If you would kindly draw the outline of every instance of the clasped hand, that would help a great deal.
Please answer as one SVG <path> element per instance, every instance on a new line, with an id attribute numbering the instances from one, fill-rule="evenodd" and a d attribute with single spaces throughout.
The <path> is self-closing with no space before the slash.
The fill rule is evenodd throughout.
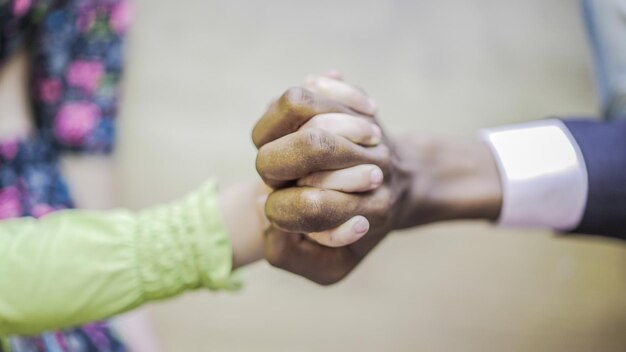
<path id="1" fill-rule="evenodd" d="M 401 221 L 396 217 L 402 213 L 399 208 L 409 197 L 412 174 L 411 169 L 403 166 L 402 159 L 391 140 L 384 134 L 375 119 L 376 105 L 360 90 L 342 81 L 336 73 L 323 76 L 308 76 L 303 86 L 289 89 L 268 108 L 253 130 L 253 140 L 258 149 L 256 168 L 263 180 L 272 190 L 265 205 L 265 213 L 271 224 L 265 235 L 265 257 L 272 265 L 300 275 L 320 284 L 328 285 L 341 280 Z"/>

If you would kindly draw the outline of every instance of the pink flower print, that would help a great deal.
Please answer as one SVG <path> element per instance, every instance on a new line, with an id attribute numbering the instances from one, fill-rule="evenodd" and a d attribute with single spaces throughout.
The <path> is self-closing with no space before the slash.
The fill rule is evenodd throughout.
<path id="1" fill-rule="evenodd" d="M 15 16 L 20 17 L 26 14 L 30 8 L 32 4 L 32 0 L 14 0 L 13 5 L 13 12 Z"/>
<path id="2" fill-rule="evenodd" d="M 116 33 L 121 34 L 125 32 L 128 28 L 132 20 L 133 16 L 133 10 L 131 6 L 127 0 L 122 0 L 114 7 L 111 13 L 109 21 L 111 27 Z"/>
<path id="3" fill-rule="evenodd" d="M 40 81 L 39 86 L 39 90 L 40 98 L 43 102 L 48 104 L 52 104 L 56 103 L 60 99 L 62 90 L 62 83 L 60 79 L 56 78 L 43 79 L 45 80 Z"/>
<path id="4" fill-rule="evenodd" d="M 80 32 L 84 33 L 90 30 L 93 26 L 96 20 L 97 15 L 95 9 L 90 8 L 88 9 L 80 10 L 76 22 L 76 26 Z"/>
<path id="5" fill-rule="evenodd" d="M 14 159 L 18 152 L 18 143 L 16 139 L 9 139 L 11 140 L 6 140 L 1 143 L 0 144 L 0 155 L 2 155 L 5 159 L 6 160 L 10 160 Z"/>
<path id="6" fill-rule="evenodd" d="M 32 213 L 33 217 L 38 218 L 40 218 L 50 213 L 55 211 L 55 209 L 49 205 L 47 204 L 36 204 L 32 209 Z"/>
<path id="7" fill-rule="evenodd" d="M 4 189 L 0 192 L 0 219 L 12 218 L 21 216 L 22 212 L 20 200 L 20 192 L 15 186 L 11 186 Z"/>
<path id="8" fill-rule="evenodd" d="M 89 102 L 70 102 L 61 107 L 56 116 L 54 127 L 54 131 L 55 135 L 61 142 L 71 146 L 80 146 L 97 125 L 100 117 L 100 110 L 97 105 Z"/>
<path id="9" fill-rule="evenodd" d="M 104 73 L 104 66 L 100 61 L 92 60 L 76 60 L 70 64 L 70 66 L 67 72 L 67 80 L 70 85 L 82 88 L 92 94 L 96 91 L 99 86 Z"/>

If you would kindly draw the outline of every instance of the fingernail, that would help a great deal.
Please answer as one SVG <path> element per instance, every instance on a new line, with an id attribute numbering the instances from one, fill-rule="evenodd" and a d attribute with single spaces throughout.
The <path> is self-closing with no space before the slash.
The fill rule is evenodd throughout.
<path id="1" fill-rule="evenodd" d="M 359 219 L 353 226 L 353 230 L 358 234 L 362 234 L 368 231 L 369 229 L 369 222 L 364 219 Z"/>
<path id="2" fill-rule="evenodd" d="M 377 167 L 374 167 L 370 173 L 370 180 L 372 184 L 377 186 L 378 185 L 382 184 L 384 177 L 383 173 L 381 169 Z"/>
<path id="3" fill-rule="evenodd" d="M 373 125 L 372 130 L 372 134 L 370 140 L 370 144 L 375 145 L 379 144 L 381 142 L 382 136 L 382 131 L 380 127 L 376 125 Z"/>

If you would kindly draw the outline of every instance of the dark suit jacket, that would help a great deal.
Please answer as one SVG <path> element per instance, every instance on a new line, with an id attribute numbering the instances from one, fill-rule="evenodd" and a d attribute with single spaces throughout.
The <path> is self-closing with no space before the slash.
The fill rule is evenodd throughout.
<path id="1" fill-rule="evenodd" d="M 595 234 L 626 239 L 626 120 L 609 121 L 565 119 L 563 121 L 575 139 L 581 149 L 588 175 L 588 197 L 583 219 L 573 232 L 589 234 Z"/>
<path id="2" fill-rule="evenodd" d="M 579 225 L 573 232 L 595 234 L 626 239 L 626 0 L 613 1 L 601 0 L 581 0 L 581 7 L 593 57 L 596 83 L 603 116 L 609 122 L 594 120 L 563 120 L 580 147 L 584 158 L 588 175 L 588 198 L 583 218 Z"/>

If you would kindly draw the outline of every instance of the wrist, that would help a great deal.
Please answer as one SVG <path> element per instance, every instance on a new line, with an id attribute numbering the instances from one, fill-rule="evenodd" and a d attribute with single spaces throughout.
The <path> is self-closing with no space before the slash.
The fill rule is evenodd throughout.
<path id="1" fill-rule="evenodd" d="M 255 262 L 263 257 L 263 232 L 267 225 L 267 221 L 263 214 L 263 208 L 259 201 L 262 196 L 264 200 L 268 191 L 259 183 L 250 183 L 234 185 L 219 193 L 219 205 L 222 216 L 230 237 L 233 255 L 233 269 Z"/>
<path id="2" fill-rule="evenodd" d="M 407 190 L 397 228 L 404 228 L 439 221 L 467 219 L 480 219 L 494 221 L 498 218 L 502 202 L 502 189 L 498 170 L 493 154 L 486 144 L 478 140 L 455 140 L 418 136 L 409 136 L 398 140 L 402 163 L 411 175 L 411 183 Z"/>

